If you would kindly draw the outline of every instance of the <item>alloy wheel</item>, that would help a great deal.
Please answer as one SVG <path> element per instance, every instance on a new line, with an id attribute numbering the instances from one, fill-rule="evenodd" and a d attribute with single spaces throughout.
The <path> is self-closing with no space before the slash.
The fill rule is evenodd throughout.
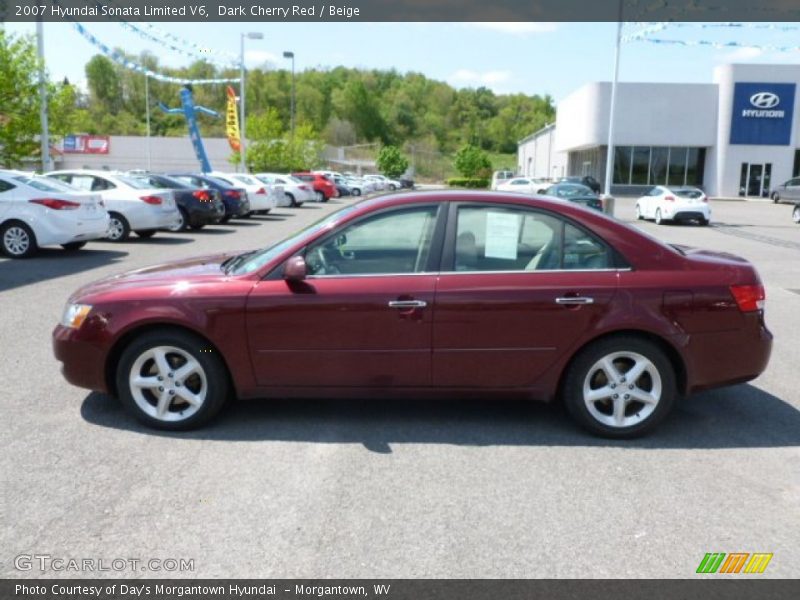
<path id="1" fill-rule="evenodd" d="M 800 224 L 800 206 L 796 206 L 793 210 L 792 216 L 793 220 L 795 223 Z"/>
<path id="2" fill-rule="evenodd" d="M 23 256 L 28 252 L 31 246 L 31 238 L 29 233 L 23 227 L 16 225 L 12 225 L 6 229 L 3 235 L 3 247 L 8 254 L 16 257 Z"/>
<path id="3" fill-rule="evenodd" d="M 125 229 L 124 225 L 121 220 L 117 218 L 112 216 L 109 222 L 109 226 L 107 238 L 112 241 L 118 241 L 123 237 Z"/>
<path id="4" fill-rule="evenodd" d="M 661 399 L 663 386 L 659 370 L 651 360 L 639 353 L 627 351 L 609 353 L 593 364 L 587 371 L 583 384 L 583 399 L 589 414 L 598 422 L 611 428 L 627 428 L 643 422 L 655 411 Z"/>
<path id="5" fill-rule="evenodd" d="M 139 355 L 131 367 L 128 378 L 129 387 L 134 401 L 140 410 L 149 417 L 164 422 L 182 421 L 191 417 L 204 405 L 208 391 L 208 382 L 204 368 L 190 353 L 174 346 L 156 346 L 146 350 Z"/>

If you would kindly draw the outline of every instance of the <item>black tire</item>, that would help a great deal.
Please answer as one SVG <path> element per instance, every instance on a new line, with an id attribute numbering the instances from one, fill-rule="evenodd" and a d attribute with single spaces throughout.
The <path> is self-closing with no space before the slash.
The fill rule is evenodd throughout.
<path id="1" fill-rule="evenodd" d="M 635 208 L 636 212 L 636 216 L 637 220 L 642 220 L 645 218 L 644 217 L 639 204 L 637 204 Z"/>
<path id="2" fill-rule="evenodd" d="M 189 219 L 188 214 L 183 207 L 179 207 L 180 221 L 177 226 L 172 227 L 168 227 L 167 230 L 173 232 L 181 232 L 186 230 L 189 225 Z"/>
<path id="3" fill-rule="evenodd" d="M 30 257 L 37 252 L 38 247 L 35 235 L 31 229 L 25 224 L 19 221 L 13 221 L 3 225 L 0 229 L 0 245 L 4 254 L 11 258 L 26 258 Z"/>
<path id="4" fill-rule="evenodd" d="M 800 224 L 800 205 L 798 205 L 794 207 L 792 214 L 792 218 L 795 224 Z"/>
<path id="5" fill-rule="evenodd" d="M 776 192 L 772 194 L 772 197 L 773 203 L 780 203 L 780 197 L 778 193 Z"/>
<path id="6" fill-rule="evenodd" d="M 205 227 L 205 224 L 193 224 L 189 226 L 191 230 L 200 230 Z"/>
<path id="7" fill-rule="evenodd" d="M 254 212 L 252 211 L 250 211 L 246 213 L 241 215 L 240 214 L 238 218 L 243 219 L 249 219 L 253 216 Z"/>
<path id="8" fill-rule="evenodd" d="M 704 218 L 701 217 L 698 221 L 699 225 L 704 226 L 708 226 L 711 220 Z"/>
<path id="9" fill-rule="evenodd" d="M 326 202 L 327 200 L 324 193 L 320 191 L 316 191 L 315 194 L 317 202 Z"/>
<path id="10" fill-rule="evenodd" d="M 231 220 L 231 216 L 230 215 L 226 215 L 220 219 L 220 223 L 222 224 L 226 224 L 227 223 Z"/>
<path id="11" fill-rule="evenodd" d="M 662 215 L 660 209 L 656 209 L 654 221 L 656 225 L 661 225 L 666 223 L 666 222 L 662 217 Z"/>
<path id="12" fill-rule="evenodd" d="M 285 193 L 286 197 L 288 198 L 290 203 L 290 207 L 297 207 L 298 205 L 297 201 L 293 195 L 289 193 Z"/>
<path id="13" fill-rule="evenodd" d="M 562 393 L 565 406 L 574 420 L 582 427 L 595 435 L 615 439 L 630 439 L 646 434 L 657 426 L 669 413 L 675 404 L 677 393 L 675 370 L 668 357 L 658 345 L 644 338 L 628 335 L 621 335 L 597 341 L 582 349 L 572 360 L 565 373 Z M 617 391 L 624 397 L 638 386 L 647 393 L 656 390 L 656 380 L 660 380 L 660 395 L 653 408 L 648 410 L 647 405 L 635 400 L 622 400 L 624 408 L 621 416 L 632 421 L 630 425 L 608 425 L 593 415 L 584 399 L 584 386 L 587 382 L 591 389 L 602 389 L 604 385 Z M 595 366 L 603 357 L 616 356 L 611 362 L 624 378 L 625 363 L 634 360 L 624 354 L 634 354 L 645 358 L 657 373 L 658 377 L 652 377 L 649 370 L 632 382 L 620 378 L 613 384 L 605 378 L 605 372 Z M 606 398 L 592 403 L 596 413 L 609 419 L 613 419 L 614 400 Z M 640 413 L 650 411 L 644 418 L 640 417 Z M 601 409 L 611 411 L 607 416 Z M 602 377 L 599 383 L 592 378 Z M 650 382 L 650 390 L 645 389 Z"/>
<path id="14" fill-rule="evenodd" d="M 351 191 L 352 195 L 355 196 L 360 196 L 361 194 L 361 190 L 358 188 L 353 188 Z"/>
<path id="15" fill-rule="evenodd" d="M 109 235 L 106 237 L 109 241 L 117 243 L 126 241 L 130 235 L 131 230 L 128 222 L 126 218 L 120 214 L 115 212 L 109 212 L 110 222 Z"/>
<path id="16" fill-rule="evenodd" d="M 156 230 L 137 230 L 139 231 L 135 231 L 135 232 L 139 238 L 146 239 L 152 238 L 156 233 Z"/>
<path id="17" fill-rule="evenodd" d="M 168 328 L 160 331 L 151 331 L 138 337 L 124 349 L 119 360 L 116 373 L 116 384 L 119 397 L 125 408 L 144 424 L 157 429 L 177 431 L 194 429 L 208 422 L 221 410 L 232 390 L 227 371 L 222 360 L 204 339 L 185 331 Z M 163 420 L 145 412 L 134 397 L 129 380 L 130 373 L 136 362 L 145 352 L 160 346 L 178 348 L 195 360 L 201 366 L 205 376 L 206 396 L 199 409 L 185 419 L 175 420 Z M 174 417 L 176 412 L 180 415 L 180 396 L 172 396 L 168 413 Z M 183 387 L 188 388 L 191 382 L 188 378 Z M 179 364 L 169 365 L 176 369 L 180 368 Z M 151 400 L 156 401 L 151 392 Z M 168 354 L 168 360 L 174 357 Z"/>
<path id="18" fill-rule="evenodd" d="M 86 245 L 87 241 L 79 241 L 75 242 L 72 242 L 60 245 L 66 251 L 76 251 L 82 248 Z"/>

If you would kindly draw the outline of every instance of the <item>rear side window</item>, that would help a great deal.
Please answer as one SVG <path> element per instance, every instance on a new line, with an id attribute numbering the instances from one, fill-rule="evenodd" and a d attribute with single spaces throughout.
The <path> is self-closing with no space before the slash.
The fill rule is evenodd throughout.
<path id="1" fill-rule="evenodd" d="M 0 179 L 0 193 L 6 192 L 10 190 L 15 188 L 16 186 L 7 181 Z"/>
<path id="2" fill-rule="evenodd" d="M 454 270 L 462 272 L 576 270 L 612 269 L 613 259 L 609 247 L 595 236 L 560 218 L 540 211 L 497 207 L 462 206 L 458 208 L 454 254 Z"/>

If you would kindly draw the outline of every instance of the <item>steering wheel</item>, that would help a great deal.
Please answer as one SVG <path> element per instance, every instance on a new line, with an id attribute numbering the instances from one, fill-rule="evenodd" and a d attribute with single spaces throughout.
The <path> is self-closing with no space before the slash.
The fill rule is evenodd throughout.
<path id="1" fill-rule="evenodd" d="M 314 257 L 318 263 L 319 270 L 316 271 L 319 273 L 321 269 L 321 274 L 340 274 L 341 272 L 339 268 L 328 261 L 325 250 L 325 246 L 321 245 L 314 250 Z"/>

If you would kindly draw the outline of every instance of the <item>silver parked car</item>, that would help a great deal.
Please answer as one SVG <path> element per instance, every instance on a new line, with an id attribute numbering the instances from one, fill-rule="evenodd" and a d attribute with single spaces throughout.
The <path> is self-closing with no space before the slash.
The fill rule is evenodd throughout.
<path id="1" fill-rule="evenodd" d="M 800 177 L 795 177 L 778 186 L 772 190 L 771 197 L 774 203 L 778 203 L 784 200 L 792 202 L 796 202 L 800 201 Z"/>

